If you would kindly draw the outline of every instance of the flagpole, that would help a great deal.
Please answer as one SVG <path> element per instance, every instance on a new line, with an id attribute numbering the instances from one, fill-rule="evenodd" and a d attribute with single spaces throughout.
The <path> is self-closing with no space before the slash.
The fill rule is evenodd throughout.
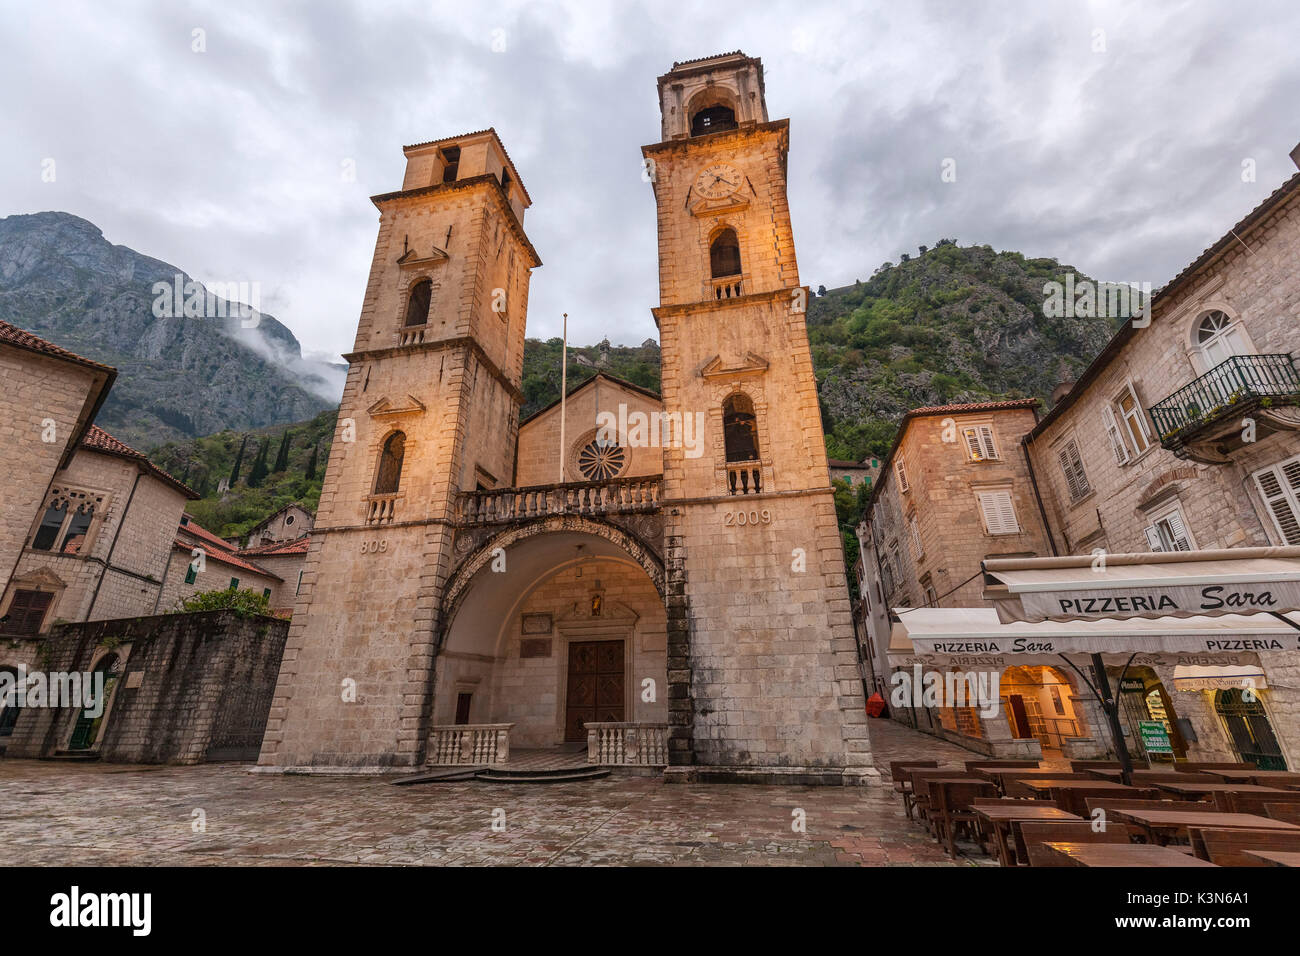
<path id="1" fill-rule="evenodd" d="M 562 368 L 561 407 L 559 471 L 559 483 L 564 483 L 564 463 L 566 451 L 565 427 L 567 392 L 567 313 L 563 313 Z"/>

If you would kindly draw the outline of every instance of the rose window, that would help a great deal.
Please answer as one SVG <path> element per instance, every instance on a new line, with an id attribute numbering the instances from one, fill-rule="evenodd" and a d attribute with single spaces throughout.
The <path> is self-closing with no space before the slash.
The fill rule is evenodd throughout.
<path id="1" fill-rule="evenodd" d="M 577 460 L 578 469 L 588 481 L 602 481 L 611 479 L 621 473 L 626 462 L 626 452 L 621 446 L 604 440 L 597 439 L 588 443 L 580 450 Z"/>

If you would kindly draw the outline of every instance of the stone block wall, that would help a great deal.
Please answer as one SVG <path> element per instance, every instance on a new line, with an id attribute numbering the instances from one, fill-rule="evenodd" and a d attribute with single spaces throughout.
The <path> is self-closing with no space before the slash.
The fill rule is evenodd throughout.
<path id="1" fill-rule="evenodd" d="M 51 632 L 42 668 L 48 671 L 90 671 L 105 653 L 115 653 L 122 661 L 117 681 L 107 706 L 97 749 L 101 761 L 137 763 L 195 763 L 210 760 L 253 760 L 259 751 L 287 633 L 287 622 L 270 618 L 242 618 L 225 611 L 60 625 Z M 47 757 L 67 748 L 79 712 L 76 708 L 28 708 L 21 711 L 7 750 L 8 757 Z"/>

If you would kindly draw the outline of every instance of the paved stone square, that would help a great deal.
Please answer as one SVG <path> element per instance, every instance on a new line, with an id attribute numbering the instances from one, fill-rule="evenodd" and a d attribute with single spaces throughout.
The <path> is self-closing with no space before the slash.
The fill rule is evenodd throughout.
<path id="1" fill-rule="evenodd" d="M 663 784 L 658 777 L 611 777 L 594 781 L 544 785 L 496 785 L 480 782 L 400 786 L 378 777 L 264 775 L 248 773 L 249 765 L 151 766 L 0 760 L 0 865 L 592 865 L 991 865 L 971 846 L 966 857 L 950 861 L 920 826 L 905 821 L 900 801 L 889 787 L 833 788 Z M 955 762 L 975 755 L 885 721 L 871 721 L 879 766 L 908 755 Z M 792 831 L 796 810 L 803 810 L 807 833 Z M 204 812 L 206 832 L 193 832 L 196 809 Z M 504 831 L 491 828 L 496 810 L 504 811 Z"/>

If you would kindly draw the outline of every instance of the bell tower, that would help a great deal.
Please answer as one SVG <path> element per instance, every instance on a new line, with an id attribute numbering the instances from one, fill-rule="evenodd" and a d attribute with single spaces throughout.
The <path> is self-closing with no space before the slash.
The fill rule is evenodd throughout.
<path id="1" fill-rule="evenodd" d="M 432 698 L 439 606 L 451 559 L 458 492 L 509 485 L 513 478 L 530 270 L 542 264 L 522 228 L 529 196 L 494 129 L 405 147 L 406 166 L 402 189 L 371 198 L 379 212 L 378 236 L 354 345 L 309 550 L 259 762 L 268 769 L 343 767 L 371 770 L 415 765 L 423 758 Z"/>
<path id="2" fill-rule="evenodd" d="M 786 190 L 789 121 L 768 119 L 761 60 L 736 52 L 676 64 L 658 80 L 662 141 L 641 149 L 657 205 L 660 305 L 652 310 L 661 334 L 663 408 L 671 421 L 686 415 L 704 424 L 704 442 L 665 446 L 663 502 L 669 588 L 670 779 L 859 783 L 874 777 L 845 573 L 805 321 L 808 291 L 799 280 Z"/>

